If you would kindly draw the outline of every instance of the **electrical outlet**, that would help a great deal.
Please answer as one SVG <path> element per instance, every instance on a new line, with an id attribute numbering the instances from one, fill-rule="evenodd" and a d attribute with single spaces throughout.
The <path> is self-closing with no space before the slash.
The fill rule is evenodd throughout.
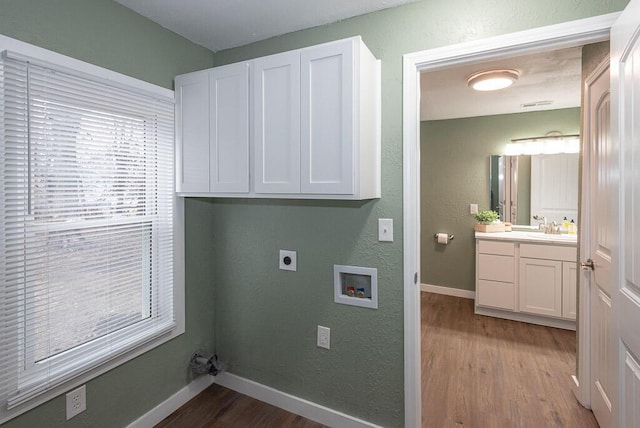
<path id="1" fill-rule="evenodd" d="M 317 328 L 317 346 L 323 348 L 330 349 L 330 328 L 318 325 Z"/>
<path id="2" fill-rule="evenodd" d="M 279 255 L 279 270 L 297 271 L 297 252 L 288 250 L 280 250 Z"/>
<path id="3" fill-rule="evenodd" d="M 68 420 L 80 413 L 86 410 L 86 385 L 84 385 L 66 394 L 66 419 Z"/>
<path id="4" fill-rule="evenodd" d="M 473 215 L 478 213 L 478 204 L 470 204 L 470 214 Z"/>

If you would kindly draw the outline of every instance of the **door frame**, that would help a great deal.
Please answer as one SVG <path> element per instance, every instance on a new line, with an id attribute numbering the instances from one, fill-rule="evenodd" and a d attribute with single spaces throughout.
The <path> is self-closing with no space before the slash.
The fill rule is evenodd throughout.
<path id="1" fill-rule="evenodd" d="M 403 266 L 404 322 L 404 411 L 406 427 L 421 427 L 421 377 L 420 314 L 420 133 L 420 84 L 419 73 L 427 71 L 433 71 L 449 67 L 583 45 L 608 40 L 611 27 L 621 13 L 617 12 L 474 41 L 407 54 L 403 56 Z M 574 380 L 576 395 L 582 403 L 588 405 L 588 387 L 581 386 L 579 380 L 584 378 L 581 369 Z M 585 353 L 585 341 L 579 338 L 578 359 L 588 367 L 588 352 Z M 588 308 L 579 307 L 578 331 L 585 332 L 584 318 L 588 318 Z"/>

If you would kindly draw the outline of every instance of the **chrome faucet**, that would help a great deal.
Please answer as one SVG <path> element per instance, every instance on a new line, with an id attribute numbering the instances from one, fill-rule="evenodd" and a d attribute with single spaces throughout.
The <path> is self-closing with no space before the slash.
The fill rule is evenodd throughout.
<path id="1" fill-rule="evenodd" d="M 547 218 L 543 216 L 534 215 L 532 218 L 537 221 L 539 222 L 539 230 L 544 231 L 546 234 L 547 224 Z"/>
<path id="2" fill-rule="evenodd" d="M 543 216 L 533 215 L 533 219 L 539 222 L 539 230 L 543 231 L 546 234 L 561 234 L 561 229 L 555 220 L 550 224 L 547 223 L 547 218 Z"/>
<path id="3" fill-rule="evenodd" d="M 550 225 L 548 225 L 546 231 L 545 229 L 545 233 L 550 234 L 561 234 L 561 227 L 555 222 L 557 221 L 553 221 Z"/>

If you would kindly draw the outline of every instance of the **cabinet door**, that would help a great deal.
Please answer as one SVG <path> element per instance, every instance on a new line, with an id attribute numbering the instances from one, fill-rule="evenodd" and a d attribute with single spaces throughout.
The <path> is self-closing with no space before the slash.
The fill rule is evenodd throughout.
<path id="1" fill-rule="evenodd" d="M 300 193 L 300 51 L 293 51 L 254 60 L 253 64 L 254 124 L 255 174 L 254 183 L 255 193 Z"/>
<path id="2" fill-rule="evenodd" d="M 354 194 L 354 113 L 354 42 L 350 40 L 345 42 L 304 49 L 301 54 L 301 193 L 330 194 Z"/>
<path id="3" fill-rule="evenodd" d="M 209 76 L 210 102 L 210 191 L 216 193 L 244 193 L 249 192 L 249 63 L 240 63 L 212 69 Z"/>
<path id="4" fill-rule="evenodd" d="M 577 267 L 576 263 L 567 262 L 563 262 L 563 273 L 562 288 L 563 292 L 562 317 L 568 319 L 575 320 L 577 316 Z"/>
<path id="5" fill-rule="evenodd" d="M 176 77 L 175 82 L 176 108 L 176 192 L 209 192 L 209 73 L 204 71 Z"/>
<path id="6" fill-rule="evenodd" d="M 525 258 L 520 258 L 519 293 L 520 312 L 558 317 L 562 316 L 562 261 Z"/>
<path id="7" fill-rule="evenodd" d="M 515 310 L 515 287 L 513 283 L 493 281 L 479 279 L 477 282 L 476 305 L 496 308 L 513 311 Z"/>

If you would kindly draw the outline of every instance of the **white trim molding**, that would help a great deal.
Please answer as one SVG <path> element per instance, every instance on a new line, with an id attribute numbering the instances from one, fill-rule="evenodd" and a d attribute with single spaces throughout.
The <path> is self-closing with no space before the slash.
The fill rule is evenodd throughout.
<path id="1" fill-rule="evenodd" d="M 403 219 L 404 315 L 404 386 L 405 398 L 404 409 L 406 427 L 421 427 L 420 342 L 420 296 L 419 277 L 420 253 L 419 249 L 420 221 L 419 187 L 420 165 L 419 100 L 420 96 L 419 73 L 456 66 L 551 50 L 578 46 L 608 40 L 610 29 L 620 13 L 613 13 L 464 43 L 404 55 L 403 60 Z M 580 307 L 579 313 L 582 317 L 589 309 Z M 590 355 L 579 355 L 580 360 L 588 359 Z"/>
<path id="2" fill-rule="evenodd" d="M 152 428 L 174 412 L 214 383 L 214 376 L 200 376 L 145 414 L 127 426 L 130 428 Z"/>
<path id="3" fill-rule="evenodd" d="M 475 300 L 475 291 L 461 289 L 428 284 L 423 283 L 421 286 L 421 291 L 426 292 L 463 298 Z"/>
<path id="4" fill-rule="evenodd" d="M 163 334 L 159 335 L 127 352 L 122 353 L 103 363 L 90 368 L 65 382 L 57 385 L 49 385 L 45 392 L 10 410 L 5 407 L 0 412 L 0 425 L 66 392 L 89 382 L 93 379 L 155 348 L 184 333 L 185 326 L 184 291 L 184 200 L 174 196 L 174 246 L 173 257 L 174 269 L 173 294 L 175 327 Z M 137 94 L 143 93 L 154 98 L 173 102 L 174 91 L 126 75 L 30 44 L 0 34 L 0 54 L 7 55 L 57 68 L 76 75 L 90 75 L 95 80 L 120 88 L 125 87 Z"/>
<path id="5" fill-rule="evenodd" d="M 220 385 L 253 398 L 328 426 L 346 428 L 379 428 L 379 426 L 315 403 L 283 392 L 270 387 L 227 372 L 217 375 L 214 381 Z"/>

